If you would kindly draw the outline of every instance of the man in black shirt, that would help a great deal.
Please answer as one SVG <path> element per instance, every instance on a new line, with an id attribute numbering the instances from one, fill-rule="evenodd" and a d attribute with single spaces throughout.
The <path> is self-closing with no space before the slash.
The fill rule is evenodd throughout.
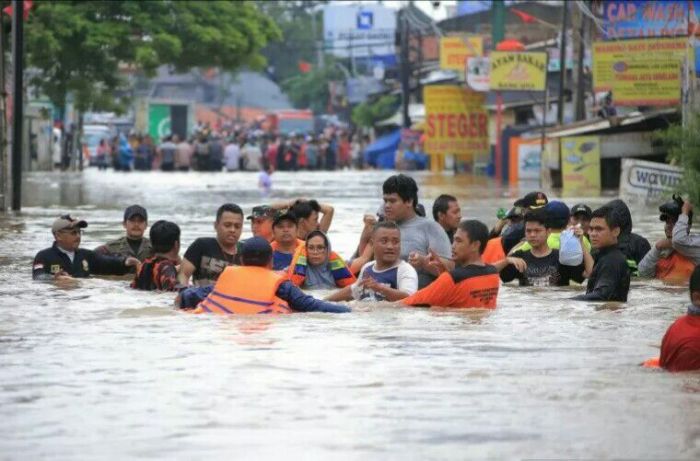
<path id="1" fill-rule="evenodd" d="M 238 253 L 239 241 L 242 232 L 243 220 L 243 211 L 237 204 L 224 204 L 218 209 L 214 226 L 217 234 L 215 238 L 198 238 L 189 246 L 183 258 L 178 276 L 180 284 L 188 286 L 191 276 L 194 284 L 204 286 L 213 284 L 226 267 L 232 265 L 241 265 Z"/>
<path id="2" fill-rule="evenodd" d="M 454 234 L 458 227 L 461 220 L 461 210 L 457 199 L 453 196 L 445 194 L 441 194 L 434 202 L 432 212 L 434 220 L 444 229 L 451 243 L 453 242 Z"/>
<path id="3" fill-rule="evenodd" d="M 584 262 L 577 266 L 569 266 L 559 263 L 559 250 L 549 248 L 547 241 L 551 229 L 546 226 L 547 220 L 546 212 L 542 209 L 536 209 L 525 215 L 525 235 L 531 249 L 517 250 L 504 260 L 493 265 L 500 271 L 501 280 L 507 283 L 517 278 L 520 286 L 535 286 L 539 287 L 556 286 L 568 286 L 571 280 L 581 283 L 584 279 L 587 272 L 590 272 L 593 266 L 593 259 L 583 245 L 584 250 Z M 579 228 L 577 232 L 580 239 L 583 234 Z"/>
<path id="4" fill-rule="evenodd" d="M 101 255 L 93 251 L 79 248 L 82 229 L 87 227 L 87 221 L 75 219 L 68 215 L 64 215 L 53 221 L 52 230 L 55 240 L 53 246 L 39 252 L 34 258 L 32 276 L 34 280 L 54 280 L 74 278 L 84 278 L 89 277 L 91 273 L 107 275 L 121 275 L 126 274 L 130 267 L 138 267 L 139 260 L 133 257 L 109 256 Z"/>
<path id="5" fill-rule="evenodd" d="M 618 242 L 622 225 L 619 214 L 614 208 L 606 205 L 593 212 L 589 232 L 591 243 L 596 250 L 594 267 L 588 282 L 586 293 L 572 298 L 576 300 L 595 301 L 615 301 L 626 302 L 630 286 L 630 269 L 627 263 L 625 254 L 619 249 Z"/>

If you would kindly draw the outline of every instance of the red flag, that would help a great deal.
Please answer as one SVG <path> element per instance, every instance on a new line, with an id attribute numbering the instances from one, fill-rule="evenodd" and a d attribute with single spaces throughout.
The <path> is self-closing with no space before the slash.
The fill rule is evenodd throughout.
<path id="1" fill-rule="evenodd" d="M 33 4 L 33 0 L 23 0 L 23 17 L 25 21 L 28 19 L 30 9 L 32 8 Z M 12 16 L 13 12 L 13 8 L 11 4 L 2 10 L 2 11 L 10 16 Z"/>
<path id="2" fill-rule="evenodd" d="M 311 71 L 312 67 L 311 63 L 301 60 L 299 61 L 298 62 L 298 67 L 300 72 L 303 73 L 307 73 Z"/>
<path id="3" fill-rule="evenodd" d="M 511 8 L 511 12 L 515 14 L 525 23 L 533 23 L 537 22 L 537 18 L 533 16 L 515 8 Z"/>

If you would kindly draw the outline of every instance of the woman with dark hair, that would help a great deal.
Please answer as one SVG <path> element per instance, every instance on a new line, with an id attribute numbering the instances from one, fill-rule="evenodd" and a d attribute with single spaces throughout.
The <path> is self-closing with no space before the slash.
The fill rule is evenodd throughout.
<path id="1" fill-rule="evenodd" d="M 331 250 L 330 243 L 326 235 L 318 229 L 309 233 L 306 239 L 306 244 L 297 250 L 289 267 L 288 274 L 291 281 L 299 287 L 309 289 L 331 289 L 348 286 L 355 282 L 356 278 L 350 271 L 343 259 Z"/>

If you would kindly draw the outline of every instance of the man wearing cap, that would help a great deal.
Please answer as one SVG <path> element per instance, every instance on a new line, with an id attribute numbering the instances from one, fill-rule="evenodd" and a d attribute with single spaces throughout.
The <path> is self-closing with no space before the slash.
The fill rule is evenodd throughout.
<path id="1" fill-rule="evenodd" d="M 570 219 L 570 210 L 563 202 L 556 200 L 548 202 L 545 206 L 541 208 L 544 212 L 546 219 L 546 227 L 548 232 L 547 245 L 552 249 L 561 250 L 561 235 L 566 229 Z M 581 240 L 583 245 L 590 253 L 591 247 L 590 241 L 585 236 Z M 527 251 L 533 248 L 526 241 L 524 244 L 517 247 L 518 250 Z"/>
<path id="2" fill-rule="evenodd" d="M 150 240 L 144 236 L 147 225 L 147 221 L 148 217 L 146 209 L 139 205 L 131 205 L 124 211 L 123 226 L 126 231 L 126 235 L 122 237 L 95 248 L 95 252 L 104 255 L 108 255 L 125 257 L 130 256 L 137 258 L 141 262 L 153 256 L 153 250 Z"/>
<path id="3" fill-rule="evenodd" d="M 584 204 L 576 204 L 571 208 L 570 217 L 570 224 L 575 227 L 579 225 L 583 231 L 584 235 L 588 238 L 588 233 L 592 216 L 592 209 L 588 206 Z"/>
<path id="4" fill-rule="evenodd" d="M 254 237 L 258 236 L 264 238 L 269 241 L 272 241 L 273 237 L 272 225 L 274 217 L 277 215 L 277 211 L 273 208 L 267 205 L 262 205 L 253 207 L 252 212 L 246 219 L 251 221 L 251 231 Z"/>
<path id="5" fill-rule="evenodd" d="M 674 249 L 673 244 L 674 230 L 682 211 L 682 202 L 672 200 L 660 206 L 660 220 L 665 223 L 664 228 L 665 238 L 661 239 L 655 243 L 640 262 L 638 268 L 640 277 L 656 278 L 668 282 L 688 282 L 696 264 L 690 259 Z M 691 225 L 687 224 L 688 230 Z"/>
<path id="6" fill-rule="evenodd" d="M 137 267 L 139 263 L 138 259 L 131 257 L 108 256 L 99 254 L 93 251 L 79 248 L 82 230 L 88 226 L 86 221 L 73 218 L 69 215 L 63 215 L 54 221 L 51 229 L 55 240 L 52 246 L 37 253 L 34 259 L 32 277 L 36 280 L 48 280 L 70 278 L 88 278 L 92 273 L 104 275 L 125 275 L 129 269 Z"/>
<path id="7" fill-rule="evenodd" d="M 304 241 L 297 239 L 297 223 L 296 216 L 290 211 L 285 213 L 279 213 L 274 219 L 272 226 L 273 240 L 271 244 L 273 251 L 273 270 L 286 271 L 291 263 L 295 252 L 299 246 L 304 245 Z"/>
<path id="8" fill-rule="evenodd" d="M 279 275 L 272 270 L 272 248 L 269 242 L 261 237 L 253 237 L 242 244 L 240 253 L 242 266 L 231 266 L 226 268 L 212 289 L 186 290 L 182 294 L 181 298 L 185 303 L 182 307 L 188 307 L 186 303 L 197 300 L 197 296 L 191 296 L 191 292 L 197 292 L 200 297 L 207 291 L 206 297 L 196 306 L 194 313 L 236 314 L 258 314 L 269 313 L 276 314 L 291 313 L 295 311 L 343 313 L 350 312 L 350 308 L 316 299 L 305 294 L 283 275 Z"/>
<path id="9" fill-rule="evenodd" d="M 508 253 L 525 238 L 525 227 L 523 221 L 512 225 L 502 233 L 502 245 L 506 254 Z M 527 194 L 522 198 L 518 200 L 514 203 L 514 207 L 518 207 L 522 208 L 524 214 L 531 210 L 543 207 L 548 203 L 548 198 L 543 192 L 535 191 Z"/>

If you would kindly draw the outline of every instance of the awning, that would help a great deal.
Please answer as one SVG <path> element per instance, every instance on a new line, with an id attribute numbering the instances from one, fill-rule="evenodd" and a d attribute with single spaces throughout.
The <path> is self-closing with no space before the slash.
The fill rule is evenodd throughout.
<path id="1" fill-rule="evenodd" d="M 401 130 L 398 129 L 389 134 L 378 138 L 366 148 L 364 154 L 365 162 L 372 166 L 383 169 L 393 169 L 395 166 L 395 157 L 401 138 Z"/>

